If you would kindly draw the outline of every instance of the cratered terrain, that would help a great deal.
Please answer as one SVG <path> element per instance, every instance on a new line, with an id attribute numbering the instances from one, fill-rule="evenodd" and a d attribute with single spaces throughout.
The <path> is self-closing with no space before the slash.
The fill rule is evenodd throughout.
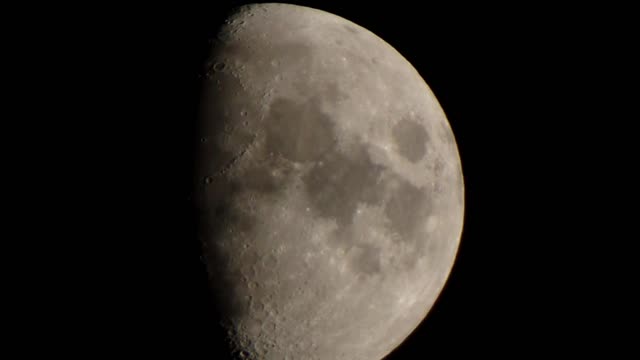
<path id="1" fill-rule="evenodd" d="M 197 155 L 197 195 L 199 232 L 218 309 L 234 356 L 243 359 L 271 359 L 364 360 L 381 359 L 399 345 L 423 320 L 440 293 L 453 266 L 463 227 L 464 189 L 460 159 L 454 135 L 444 113 L 433 93 L 412 65 L 390 45 L 371 32 L 336 15 L 306 7 L 282 4 L 262 4 L 239 7 L 227 20 L 216 37 L 204 71 Z"/>

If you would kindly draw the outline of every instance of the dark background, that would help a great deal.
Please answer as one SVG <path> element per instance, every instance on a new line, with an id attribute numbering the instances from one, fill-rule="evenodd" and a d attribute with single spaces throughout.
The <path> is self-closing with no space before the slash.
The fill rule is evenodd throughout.
<path id="1" fill-rule="evenodd" d="M 614 306 L 601 305 L 617 285 L 601 269 L 612 269 L 612 241 L 626 237 L 618 230 L 599 226 L 612 212 L 621 223 L 623 217 L 609 201 L 600 176 L 626 177 L 617 157 L 605 155 L 604 146 L 616 153 L 629 152 L 628 143 L 618 139 L 615 107 L 602 110 L 598 104 L 611 98 L 620 99 L 616 87 L 598 82 L 616 76 L 617 61 L 599 61 L 615 55 L 626 23 L 621 12 L 593 8 L 561 9 L 555 6 L 442 5 L 428 2 L 371 2 L 361 5 L 339 1 L 294 1 L 340 15 L 376 33 L 407 58 L 431 87 L 448 117 L 460 149 L 466 188 L 465 224 L 458 256 L 448 283 L 426 320 L 388 359 L 454 358 L 469 354 L 473 356 L 568 355 L 605 349 L 609 356 L 618 348 L 610 340 Z M 70 23 L 51 17 L 65 31 L 54 35 L 43 29 L 34 37 L 51 39 L 50 47 L 36 46 L 37 82 L 53 94 L 64 84 L 74 95 L 62 95 L 75 121 L 67 127 L 66 116 L 55 117 L 56 128 L 67 136 L 53 139 L 65 149 L 59 157 L 40 152 L 43 173 L 54 179 L 61 171 L 58 158 L 70 159 L 71 177 L 45 189 L 60 196 L 53 204 L 63 204 L 72 210 L 62 215 L 81 244 L 68 251 L 79 265 L 68 265 L 73 291 L 80 293 L 64 304 L 81 319 L 72 326 L 79 332 L 60 343 L 92 358 L 108 353 L 120 356 L 165 356 L 178 359 L 225 359 L 199 248 L 194 229 L 195 216 L 191 203 L 195 118 L 200 74 L 211 37 L 229 9 L 245 1 L 212 1 L 132 7 L 111 5 L 69 9 Z M 46 70 L 60 66 L 61 78 L 51 79 Z M 80 198 L 71 200 L 63 189 L 72 189 Z M 55 315 L 71 323 L 65 311 Z M 78 75 L 71 81 L 66 69 Z M 49 293 L 61 294 L 55 285 Z"/>

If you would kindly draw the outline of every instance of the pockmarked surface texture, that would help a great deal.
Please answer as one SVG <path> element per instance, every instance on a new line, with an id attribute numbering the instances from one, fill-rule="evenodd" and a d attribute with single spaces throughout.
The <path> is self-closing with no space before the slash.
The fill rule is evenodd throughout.
<path id="1" fill-rule="evenodd" d="M 384 358 L 422 322 L 442 289 L 454 263 L 463 225 L 464 189 L 460 160 L 454 136 L 444 113 L 426 83 L 404 57 L 373 33 L 347 20 L 319 10 L 284 4 L 261 4 L 241 7 L 229 17 L 214 42 L 204 73 L 200 120 L 196 196 L 199 215 L 199 234 L 205 249 L 206 260 L 233 353 L 240 359 L 267 359 L 368 360 Z"/>

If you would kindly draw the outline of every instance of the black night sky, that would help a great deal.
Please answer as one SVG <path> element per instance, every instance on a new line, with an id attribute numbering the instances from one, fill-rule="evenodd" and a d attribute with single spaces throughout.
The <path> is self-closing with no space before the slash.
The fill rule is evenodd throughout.
<path id="1" fill-rule="evenodd" d="M 598 51 L 593 44 L 599 31 L 588 19 L 554 7 L 447 4 L 424 2 L 368 2 L 361 5 L 345 1 L 292 1 L 339 15 L 367 28 L 388 42 L 412 63 L 432 89 L 448 117 L 459 146 L 466 188 L 465 225 L 457 260 L 445 288 L 426 320 L 387 360 L 486 357 L 546 356 L 556 349 L 567 355 L 599 344 L 590 336 L 598 330 L 594 310 L 573 292 L 603 281 L 583 252 L 592 244 L 583 230 L 585 225 L 575 206 L 589 213 L 597 191 L 574 175 L 588 161 L 598 161 L 589 120 L 574 110 L 600 96 L 584 97 L 575 88 L 587 89 L 594 77 L 584 77 L 581 62 Z M 100 101 L 87 114 L 89 139 L 105 146 L 86 163 L 99 164 L 87 194 L 99 193 L 100 216 L 87 212 L 83 216 L 94 219 L 87 232 L 107 260 L 99 275 L 86 273 L 85 283 L 105 289 L 94 294 L 100 305 L 89 305 L 83 310 L 98 329 L 89 352 L 150 357 L 160 355 L 175 359 L 225 359 L 220 334 L 216 333 L 206 276 L 194 230 L 195 216 L 191 203 L 195 119 L 200 71 L 210 39 L 230 8 L 248 1 L 211 1 L 96 10 L 82 20 L 101 28 L 99 37 L 87 37 L 83 44 L 98 45 L 84 53 L 87 82 L 104 84 L 94 97 Z"/>

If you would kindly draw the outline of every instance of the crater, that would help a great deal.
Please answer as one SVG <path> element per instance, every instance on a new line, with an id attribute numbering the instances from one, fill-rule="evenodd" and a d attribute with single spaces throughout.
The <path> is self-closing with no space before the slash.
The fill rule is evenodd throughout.
<path id="1" fill-rule="evenodd" d="M 206 84 L 200 99 L 200 107 L 198 117 L 198 130 L 202 138 L 207 139 L 200 144 L 198 164 L 202 165 L 201 170 L 205 171 L 205 175 L 214 175 L 220 172 L 245 152 L 255 139 L 250 129 L 240 126 L 243 120 L 254 117 L 253 115 L 242 117 L 236 110 L 241 109 L 249 114 L 257 114 L 256 106 L 246 100 L 246 94 L 237 78 L 230 74 L 223 72 L 217 72 L 212 78 L 211 82 Z M 220 83 L 222 88 L 214 85 Z"/>
<path id="2" fill-rule="evenodd" d="M 429 139 L 428 134 L 423 126 L 414 121 L 406 119 L 403 119 L 394 126 L 392 130 L 392 136 L 401 156 L 414 163 L 422 159 L 426 154 L 427 149 L 426 146 Z"/>

